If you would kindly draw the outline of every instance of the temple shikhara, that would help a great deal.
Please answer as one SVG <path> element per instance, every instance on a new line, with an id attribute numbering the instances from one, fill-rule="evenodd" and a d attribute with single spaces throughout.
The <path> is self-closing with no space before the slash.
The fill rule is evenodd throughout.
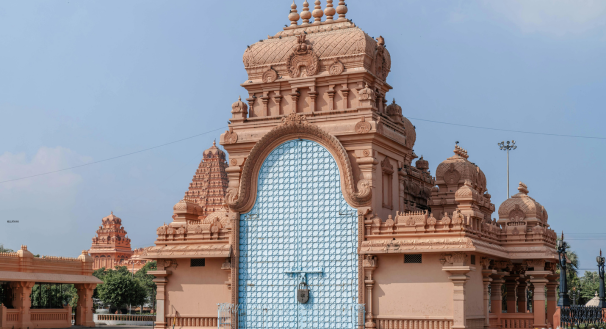
<path id="1" fill-rule="evenodd" d="M 159 261 L 155 272 L 157 287 L 157 327 L 282 328 L 375 328 L 387 329 L 516 328 L 550 328 L 556 306 L 556 233 L 549 227 L 547 210 L 530 196 L 532 188 L 520 182 L 517 193 L 496 208 L 487 189 L 488 180 L 470 152 L 455 144 L 453 153 L 433 150 L 423 152 L 442 152 L 444 160 L 431 175 L 429 163 L 413 151 L 417 136 L 415 129 L 393 98 L 399 98 L 387 81 L 392 65 L 397 65 L 386 48 L 391 32 L 374 39 L 346 17 L 348 10 L 365 10 L 330 1 L 303 2 L 301 13 L 293 2 L 288 17 L 291 23 L 276 34 L 244 48 L 243 63 L 248 77 L 241 85 L 248 94 L 232 104 L 229 128 L 219 139 L 228 156 L 215 146 L 204 152 L 203 159 L 184 198 L 174 206 L 173 221 L 158 228 L 155 246 L 143 250 L 141 258 Z M 279 26 L 280 18 L 270 18 Z"/>
<path id="2" fill-rule="evenodd" d="M 135 272 L 144 266 L 147 260 L 141 258 L 144 248 L 136 249 L 134 252 L 131 248 L 131 240 L 127 237 L 127 233 L 122 225 L 122 218 L 115 216 L 112 211 L 110 215 L 102 219 L 102 224 L 96 232 L 96 236 L 92 238 L 92 245 L 88 252 L 94 260 L 93 265 L 93 270 L 104 268 L 109 269 L 113 269 L 117 266 L 126 266 L 130 271 Z"/>

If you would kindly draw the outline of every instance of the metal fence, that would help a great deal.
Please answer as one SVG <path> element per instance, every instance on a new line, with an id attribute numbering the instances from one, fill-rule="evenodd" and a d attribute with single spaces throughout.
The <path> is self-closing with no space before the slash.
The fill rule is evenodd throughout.
<path id="1" fill-rule="evenodd" d="M 606 327 L 605 317 L 606 313 L 603 308 L 599 307 L 577 305 L 575 306 L 563 306 L 560 308 L 561 316 L 561 327 L 566 328 L 570 328 L 582 326 L 585 327 L 591 327 L 595 326 L 601 328 Z"/>
<path id="2" fill-rule="evenodd" d="M 333 304 L 286 304 L 273 308 L 263 305 L 223 304 L 219 304 L 218 325 L 218 329 L 233 329 L 290 328 L 313 328 L 360 329 L 364 328 L 365 316 L 365 309 L 364 304 L 345 304 L 341 305 Z"/>

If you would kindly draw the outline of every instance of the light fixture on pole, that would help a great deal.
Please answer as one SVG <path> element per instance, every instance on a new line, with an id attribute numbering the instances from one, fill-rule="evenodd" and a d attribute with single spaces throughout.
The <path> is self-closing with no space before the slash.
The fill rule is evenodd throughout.
<path id="1" fill-rule="evenodd" d="M 599 301 L 597 306 L 601 308 L 606 308 L 606 304 L 604 282 L 604 269 L 606 261 L 606 258 L 602 256 L 602 252 L 600 248 L 600 255 L 596 257 L 596 259 L 598 266 L 598 272 L 600 280 L 599 283 Z"/>
<path id="2" fill-rule="evenodd" d="M 510 178 L 509 180 L 509 151 L 511 150 L 515 150 L 517 147 L 514 140 L 510 141 L 506 141 L 508 142 L 503 141 L 499 143 L 498 144 L 501 150 L 507 151 L 507 200 L 510 196 L 509 185 Z"/>

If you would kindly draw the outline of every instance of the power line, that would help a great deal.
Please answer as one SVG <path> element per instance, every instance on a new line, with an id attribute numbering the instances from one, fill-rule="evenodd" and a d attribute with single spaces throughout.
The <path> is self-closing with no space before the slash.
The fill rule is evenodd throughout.
<path id="1" fill-rule="evenodd" d="M 449 125 L 466 127 L 480 129 L 500 131 L 522 133 L 527 134 L 565 137 L 580 138 L 589 139 L 606 140 L 606 137 L 586 136 L 561 134 L 536 132 L 515 130 L 497 128 L 477 126 L 472 125 L 452 123 L 433 120 L 423 119 L 420 118 L 406 117 L 410 119 L 422 121 L 442 124 Z"/>
<path id="2" fill-rule="evenodd" d="M 0 181 L 0 184 L 15 181 L 46 175 L 64 171 L 87 166 L 104 162 L 117 159 L 128 156 L 140 153 L 165 146 L 173 144 L 187 140 L 220 130 L 224 129 L 227 127 L 225 126 L 209 131 L 177 140 L 144 149 L 112 157 L 79 165 L 70 167 L 48 172 L 41 173 L 33 175 L 18 178 L 2 181 Z"/>

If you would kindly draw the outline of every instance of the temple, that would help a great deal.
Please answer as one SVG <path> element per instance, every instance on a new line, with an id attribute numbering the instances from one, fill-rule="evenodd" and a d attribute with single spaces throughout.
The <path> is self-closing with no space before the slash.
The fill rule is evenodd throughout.
<path id="1" fill-rule="evenodd" d="M 290 24 L 274 35 L 246 47 L 242 60 L 248 77 L 242 84 L 248 95 L 232 104 L 229 128 L 219 140 L 229 156 L 226 189 L 211 192 L 226 206 L 204 204 L 200 198 L 219 185 L 195 180 L 208 168 L 201 165 L 185 198 L 174 206 L 173 221 L 158 228 L 155 246 L 145 250 L 143 258 L 158 260 L 158 270 L 153 272 L 157 286 L 157 326 L 240 328 L 409 328 L 440 329 L 463 328 L 545 328 L 555 312 L 556 271 L 556 233 L 549 228 L 547 210 L 529 195 L 529 188 L 520 182 L 518 192 L 498 207 L 498 220 L 492 216 L 496 210 L 487 189 L 487 178 L 478 165 L 470 161 L 470 154 L 458 144 L 431 176 L 429 163 L 413 151 L 417 132 L 395 100 L 388 104 L 388 94 L 392 89 L 387 80 L 393 62 L 384 37 L 372 38 L 345 16 L 349 10 L 344 1 L 327 0 L 324 8 L 319 0 L 312 6 L 305 0 L 300 14 L 293 2 L 288 17 Z M 220 159 L 225 159 L 222 151 L 215 151 Z"/>
<path id="2" fill-rule="evenodd" d="M 226 159 L 225 153 L 217 148 L 214 141 L 213 146 L 203 152 L 203 158 L 190 184 L 189 189 L 185 194 L 186 199 L 198 204 L 201 208 L 201 216 L 204 217 L 214 212 L 222 209 L 225 202 L 224 199 L 227 186 L 227 175 L 225 170 L 228 166 Z"/>
<path id="3" fill-rule="evenodd" d="M 96 236 L 92 238 L 92 245 L 88 252 L 94 260 L 93 265 L 93 270 L 104 268 L 109 269 L 113 269 L 117 266 L 127 266 L 130 272 L 135 272 L 144 266 L 147 260 L 141 259 L 140 256 L 143 250 L 139 249 L 136 254 L 131 250 L 130 238 L 127 237 L 127 233 L 122 225 L 122 220 L 111 212 L 110 215 L 102 219 L 102 224 L 96 232 Z"/>

